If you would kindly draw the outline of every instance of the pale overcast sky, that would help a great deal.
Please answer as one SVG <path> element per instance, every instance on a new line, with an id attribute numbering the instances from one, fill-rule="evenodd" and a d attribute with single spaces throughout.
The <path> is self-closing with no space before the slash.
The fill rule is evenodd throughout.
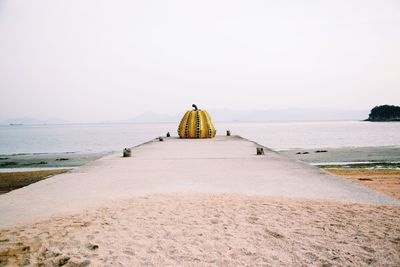
<path id="1" fill-rule="evenodd" d="M 26 1 L 16 0 L 0 0 L 0 119 L 25 116 L 42 118 L 57 117 L 73 121 L 96 121 L 125 119 L 147 111 L 173 114 L 190 108 L 193 102 L 204 108 L 269 109 L 330 107 L 349 109 L 368 109 L 377 104 L 400 104 L 400 1 L 370 0 L 261 1 L 243 0 L 161 1 L 39 0 Z"/>

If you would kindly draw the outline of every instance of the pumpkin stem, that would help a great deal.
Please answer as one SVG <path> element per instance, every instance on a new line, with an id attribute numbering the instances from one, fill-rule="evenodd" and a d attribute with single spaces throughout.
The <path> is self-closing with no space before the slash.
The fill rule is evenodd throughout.
<path id="1" fill-rule="evenodd" d="M 194 104 L 191 106 L 196 110 L 198 110 L 197 106 Z"/>

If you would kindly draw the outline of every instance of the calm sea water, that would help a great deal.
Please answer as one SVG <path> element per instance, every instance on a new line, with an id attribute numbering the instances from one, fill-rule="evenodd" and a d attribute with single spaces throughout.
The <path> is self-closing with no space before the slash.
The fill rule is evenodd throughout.
<path id="1" fill-rule="evenodd" d="M 0 154 L 33 153 L 78 152 L 100 152 L 117 151 L 127 147 L 136 145 L 165 134 L 169 131 L 173 135 L 177 135 L 176 130 L 178 125 L 174 123 L 161 123 L 157 124 L 86 124 L 15 126 L 0 126 Z M 344 122 L 298 122 L 266 123 L 216 123 L 217 134 L 224 134 L 228 128 L 234 134 L 238 134 L 271 148 L 280 150 L 298 148 L 325 148 L 379 146 L 400 146 L 400 123 L 378 123 L 351 121 Z"/>

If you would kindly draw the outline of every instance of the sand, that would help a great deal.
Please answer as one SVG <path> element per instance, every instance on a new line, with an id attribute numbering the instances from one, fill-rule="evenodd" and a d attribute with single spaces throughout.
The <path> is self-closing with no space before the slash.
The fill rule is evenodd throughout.
<path id="1" fill-rule="evenodd" d="M 336 202 L 248 196 L 236 194 L 205 194 L 197 193 L 187 194 L 177 193 L 175 194 L 154 194 L 116 202 L 105 207 L 68 216 L 58 217 L 24 226 L 0 231 L 0 258 L 2 264 L 19 265 L 26 263 L 33 265 L 56 266 L 62 265 L 69 266 L 236 266 L 368 266 L 400 266 L 400 206 L 382 206 L 362 204 L 345 204 Z"/>
<path id="2" fill-rule="evenodd" d="M 51 176 L 67 172 L 69 170 L 63 169 L 59 169 L 55 170 L 43 170 L 39 171 L 19 172 L 8 172 L 4 173 L 0 172 L 0 194 L 6 193 L 13 190 L 20 188 L 39 181 L 45 179 L 49 178 Z"/>
<path id="3" fill-rule="evenodd" d="M 365 170 L 361 169 L 326 169 L 330 173 L 344 177 L 352 181 L 363 185 L 375 190 L 386 194 L 394 198 L 400 199 L 400 169 L 369 169 Z"/>

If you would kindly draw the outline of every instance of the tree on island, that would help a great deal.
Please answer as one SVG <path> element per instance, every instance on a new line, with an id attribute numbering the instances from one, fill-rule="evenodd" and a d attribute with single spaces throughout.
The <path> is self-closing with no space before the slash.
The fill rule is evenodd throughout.
<path id="1" fill-rule="evenodd" d="M 399 106 L 389 105 L 380 105 L 382 106 L 377 106 L 372 109 L 367 120 L 368 121 L 400 121 L 400 108 Z"/>

